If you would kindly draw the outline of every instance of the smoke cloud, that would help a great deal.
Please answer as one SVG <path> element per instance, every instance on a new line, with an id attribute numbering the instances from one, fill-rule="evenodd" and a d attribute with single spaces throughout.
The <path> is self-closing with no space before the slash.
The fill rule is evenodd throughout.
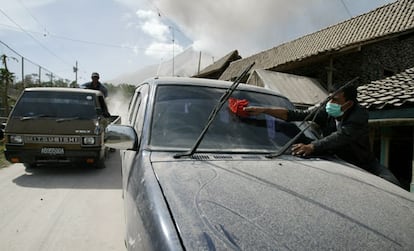
<path id="1" fill-rule="evenodd" d="M 269 0 L 254 1 L 248 0 L 225 0 L 221 1 L 201 0 L 196 1 L 180 0 L 153 0 L 161 15 L 175 22 L 179 28 L 193 40 L 195 49 L 209 52 L 209 53 L 222 56 L 234 49 L 238 49 L 242 56 L 247 56 L 270 48 L 337 23 L 363 13 L 373 9 L 371 0 L 350 1 L 346 0 Z M 379 0 L 374 4 L 378 7 L 393 0 Z"/>
<path id="2" fill-rule="evenodd" d="M 108 97 L 106 98 L 106 102 L 108 107 L 109 113 L 112 115 L 117 115 L 121 117 L 121 120 L 122 124 L 127 124 L 127 116 L 129 105 L 130 97 L 125 97 L 120 90 L 115 93 L 109 93 Z"/>

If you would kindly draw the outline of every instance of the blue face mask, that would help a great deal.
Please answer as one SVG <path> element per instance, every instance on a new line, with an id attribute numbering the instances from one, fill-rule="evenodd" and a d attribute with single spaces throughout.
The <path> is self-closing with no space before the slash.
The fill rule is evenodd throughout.
<path id="1" fill-rule="evenodd" d="M 325 109 L 328 114 L 333 117 L 339 117 L 343 115 L 343 111 L 341 109 L 341 105 L 334 103 L 328 102 L 326 105 Z"/>

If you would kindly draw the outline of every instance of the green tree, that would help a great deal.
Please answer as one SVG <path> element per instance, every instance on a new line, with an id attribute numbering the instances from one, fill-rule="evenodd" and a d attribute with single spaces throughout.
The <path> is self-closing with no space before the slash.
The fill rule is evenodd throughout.
<path id="1" fill-rule="evenodd" d="M 37 81 L 32 74 L 27 74 L 29 75 L 25 75 L 24 79 L 24 83 L 25 87 L 31 87 L 36 86 L 36 83 Z"/>
<path id="2" fill-rule="evenodd" d="M 74 88 L 79 88 L 79 86 L 76 81 L 72 81 L 69 85 L 69 87 Z"/>
<path id="3" fill-rule="evenodd" d="M 1 61 L 3 66 L 0 70 L 0 81 L 2 89 L 2 103 L 4 107 L 4 115 L 8 116 L 9 112 L 8 93 L 9 87 L 12 82 L 13 82 L 14 78 L 14 73 L 10 72 L 7 67 L 7 59 L 8 57 L 4 54 L 2 55 L 1 56 Z"/>

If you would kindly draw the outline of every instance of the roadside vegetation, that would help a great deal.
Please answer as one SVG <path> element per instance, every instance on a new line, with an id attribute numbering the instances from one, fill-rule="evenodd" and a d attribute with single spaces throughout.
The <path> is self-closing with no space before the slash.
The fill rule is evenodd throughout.
<path id="1" fill-rule="evenodd" d="M 0 168 L 3 168 L 8 166 L 11 164 L 5 159 L 4 152 L 4 140 L 1 140 L 0 143 Z"/>

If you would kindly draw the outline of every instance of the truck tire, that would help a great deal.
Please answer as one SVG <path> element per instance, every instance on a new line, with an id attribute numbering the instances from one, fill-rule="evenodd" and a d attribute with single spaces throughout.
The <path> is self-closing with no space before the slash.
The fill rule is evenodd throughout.
<path id="1" fill-rule="evenodd" d="M 26 170 L 32 170 L 37 167 L 37 164 L 33 163 L 23 163 L 24 166 Z"/>
<path id="2" fill-rule="evenodd" d="M 95 168 L 98 169 L 102 169 L 106 167 L 105 162 L 105 158 L 101 158 L 95 165 Z"/>

